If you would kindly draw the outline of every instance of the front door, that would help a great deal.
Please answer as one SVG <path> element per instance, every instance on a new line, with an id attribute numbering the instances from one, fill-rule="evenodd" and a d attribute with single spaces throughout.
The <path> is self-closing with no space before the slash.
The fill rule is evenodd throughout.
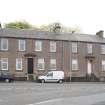
<path id="1" fill-rule="evenodd" d="M 87 74 L 90 75 L 92 74 L 92 63 L 89 59 L 87 62 Z"/>
<path id="2" fill-rule="evenodd" d="M 33 58 L 28 58 L 27 62 L 28 64 L 27 63 L 28 67 L 27 66 L 28 69 L 28 74 L 33 74 Z"/>

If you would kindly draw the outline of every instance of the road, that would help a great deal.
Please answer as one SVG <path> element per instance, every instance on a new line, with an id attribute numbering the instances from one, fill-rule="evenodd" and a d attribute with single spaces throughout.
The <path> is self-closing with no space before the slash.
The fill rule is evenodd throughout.
<path id="1" fill-rule="evenodd" d="M 105 105 L 105 84 L 103 83 L 65 83 L 61 84 L 53 83 L 43 83 L 45 84 L 30 82 L 16 82 L 12 83 L 0 83 L 0 105 Z"/>

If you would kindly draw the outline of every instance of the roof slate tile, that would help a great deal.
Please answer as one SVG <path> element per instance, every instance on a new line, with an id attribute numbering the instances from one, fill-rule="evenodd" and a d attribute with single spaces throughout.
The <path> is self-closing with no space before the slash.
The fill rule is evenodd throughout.
<path id="1" fill-rule="evenodd" d="M 73 33 L 58 33 L 43 31 L 34 30 L 30 29 L 13 29 L 5 28 L 1 28 L 0 31 L 0 37 L 6 37 L 21 38 L 29 38 L 42 39 L 57 40 L 72 41 L 88 42 L 101 43 L 105 43 L 105 38 L 101 38 L 96 35 L 81 34 Z"/>

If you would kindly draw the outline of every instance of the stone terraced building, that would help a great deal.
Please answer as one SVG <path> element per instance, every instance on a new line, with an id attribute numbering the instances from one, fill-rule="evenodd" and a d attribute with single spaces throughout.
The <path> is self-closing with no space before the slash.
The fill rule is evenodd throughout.
<path id="1" fill-rule="evenodd" d="M 20 80 L 27 80 L 30 74 L 31 75 L 36 76 L 44 74 L 49 71 L 52 70 L 60 70 L 64 71 L 65 77 L 66 80 L 79 81 L 93 81 L 99 80 L 104 81 L 105 79 L 105 39 L 103 36 L 103 31 L 100 31 L 96 33 L 96 35 L 79 34 L 73 33 L 53 32 L 39 31 L 27 29 L 15 29 L 1 28 L 0 31 L 0 70 L 1 72 L 5 72 L 9 71 L 10 73 L 14 75 L 15 79 Z"/>

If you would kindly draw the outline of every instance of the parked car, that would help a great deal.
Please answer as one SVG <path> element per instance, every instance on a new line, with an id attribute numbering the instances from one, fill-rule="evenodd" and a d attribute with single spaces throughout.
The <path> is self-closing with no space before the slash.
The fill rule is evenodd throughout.
<path id="1" fill-rule="evenodd" d="M 38 81 L 42 82 L 40 83 L 49 82 L 55 82 L 62 83 L 64 80 L 64 72 L 62 71 L 51 71 L 49 72 L 45 75 L 43 75 L 38 77 Z"/>
<path id="2" fill-rule="evenodd" d="M 10 82 L 14 81 L 13 75 L 8 72 L 0 72 L 0 81 Z"/>

